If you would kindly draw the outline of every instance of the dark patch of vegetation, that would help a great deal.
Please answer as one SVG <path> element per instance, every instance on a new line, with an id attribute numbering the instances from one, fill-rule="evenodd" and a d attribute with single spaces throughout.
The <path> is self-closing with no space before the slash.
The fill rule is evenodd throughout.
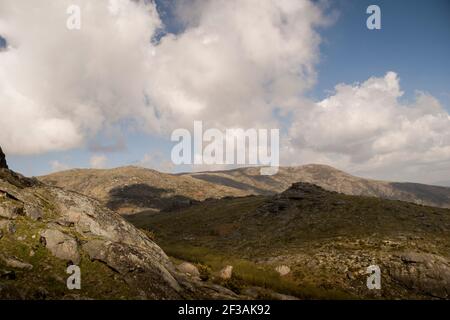
<path id="1" fill-rule="evenodd" d="M 139 183 L 140 184 L 135 184 L 111 189 L 109 193 L 109 200 L 106 206 L 113 210 L 129 205 L 139 207 L 145 207 L 155 209 L 162 211 L 167 211 L 176 210 L 188 207 L 198 202 L 197 201 L 180 195 L 173 195 L 175 191 L 168 189 L 164 189 L 153 187 L 147 184 Z"/>
<path id="2" fill-rule="evenodd" d="M 233 179 L 213 174 L 209 174 L 205 173 L 206 174 L 196 174 L 192 176 L 194 178 L 217 184 L 226 186 L 242 190 L 254 192 L 258 194 L 265 195 L 271 194 L 271 192 L 256 187 L 251 185 L 234 180 Z"/>

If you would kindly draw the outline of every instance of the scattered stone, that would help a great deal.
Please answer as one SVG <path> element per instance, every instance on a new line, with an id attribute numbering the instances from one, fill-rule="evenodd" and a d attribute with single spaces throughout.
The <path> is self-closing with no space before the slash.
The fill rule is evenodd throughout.
<path id="1" fill-rule="evenodd" d="M 39 208 L 35 207 L 32 207 L 30 206 L 25 208 L 25 215 L 35 221 L 39 220 L 43 218 L 43 214 L 41 210 Z"/>
<path id="2" fill-rule="evenodd" d="M 0 220 L 0 230 L 10 233 L 15 233 L 16 229 L 15 225 L 12 221 L 8 220 Z"/>
<path id="3" fill-rule="evenodd" d="M 29 270 L 33 269 L 33 267 L 32 265 L 21 261 L 13 257 L 1 257 L 1 258 L 4 262 L 6 265 L 6 266 L 17 269 L 22 269 Z"/>
<path id="4" fill-rule="evenodd" d="M 197 277 L 200 276 L 200 273 L 198 269 L 195 265 L 192 264 L 187 262 L 184 262 L 177 266 L 177 268 L 178 270 L 183 273 L 193 276 Z"/>
<path id="5" fill-rule="evenodd" d="M 288 275 L 291 271 L 291 270 L 288 266 L 284 265 L 283 265 L 276 267 L 275 270 L 276 271 L 281 275 L 279 276 L 284 276 Z"/>
<path id="6" fill-rule="evenodd" d="M 230 279 L 232 276 L 233 266 L 225 266 L 219 273 L 219 277 L 224 280 Z"/>

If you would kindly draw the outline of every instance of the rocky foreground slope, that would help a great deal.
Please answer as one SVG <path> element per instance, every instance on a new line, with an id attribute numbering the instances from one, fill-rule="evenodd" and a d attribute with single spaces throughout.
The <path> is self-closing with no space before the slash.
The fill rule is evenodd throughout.
<path id="1" fill-rule="evenodd" d="M 282 192 L 297 182 L 305 182 L 318 185 L 329 191 L 334 191 L 350 195 L 359 195 L 406 201 L 414 203 L 440 207 L 450 207 L 450 188 L 411 183 L 399 183 L 366 179 L 353 176 L 328 166 L 320 165 L 307 165 L 296 167 L 281 167 L 275 176 L 260 176 L 260 168 L 244 168 L 226 171 L 174 174 L 161 173 L 157 171 L 138 167 L 126 167 L 106 170 L 80 169 L 65 171 L 39 177 L 45 183 L 76 191 L 97 199 L 110 208 L 122 214 L 130 214 L 145 210 L 162 211 L 169 211 L 187 207 L 194 203 L 210 198 L 237 197 L 251 195 L 268 195 Z"/>
<path id="2" fill-rule="evenodd" d="M 100 205 L 97 201 L 82 195 L 55 187 L 50 187 L 35 179 L 26 178 L 7 169 L 6 162 L 3 155 L 0 160 L 0 246 L 0 299 L 85 299 L 89 298 L 152 299 L 227 298 L 236 297 L 232 292 L 218 286 L 214 286 L 191 279 L 177 272 L 164 252 L 141 231 L 122 219 L 118 214 Z M 81 290 L 69 290 L 65 281 L 70 275 L 66 273 L 68 265 L 76 265 L 80 267 L 81 275 Z"/>
<path id="3" fill-rule="evenodd" d="M 143 213 L 127 217 L 133 224 L 153 231 L 159 240 L 159 244 L 171 255 L 188 260 L 199 261 L 212 267 L 222 268 L 224 263 L 231 264 L 233 260 L 238 290 L 244 291 L 256 284 L 275 288 L 282 293 L 309 298 L 339 298 L 343 297 L 401 299 L 450 299 L 450 210 L 370 197 L 350 196 L 325 190 L 320 187 L 305 183 L 296 183 L 283 193 L 273 196 L 253 196 L 232 199 L 210 200 L 186 209 L 170 213 Z M 376 264 L 381 270 L 381 290 L 368 290 L 366 268 Z M 284 274 L 279 278 L 271 274 L 276 270 Z"/>

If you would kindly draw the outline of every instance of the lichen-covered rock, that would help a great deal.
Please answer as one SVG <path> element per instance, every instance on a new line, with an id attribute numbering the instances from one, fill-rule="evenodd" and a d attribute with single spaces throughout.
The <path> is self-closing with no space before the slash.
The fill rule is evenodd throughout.
<path id="1" fill-rule="evenodd" d="M 0 218 L 12 219 L 16 219 L 18 216 L 23 214 L 23 207 L 11 201 L 6 200 L 0 202 Z"/>
<path id="2" fill-rule="evenodd" d="M 182 290 L 180 286 L 170 272 L 164 265 L 165 261 L 160 260 L 150 251 L 146 250 L 142 250 L 137 246 L 133 247 L 122 243 L 114 243 L 109 241 L 93 240 L 85 244 L 83 248 L 88 254 L 91 259 L 101 261 L 120 274 L 128 278 L 126 280 L 134 286 L 142 288 L 146 290 L 146 298 L 157 299 L 161 297 L 179 298 Z M 132 274 L 132 277 L 127 277 Z"/>
<path id="3" fill-rule="evenodd" d="M 48 250 L 56 257 L 77 264 L 80 262 L 80 254 L 79 256 L 77 241 L 72 237 L 58 230 L 52 229 L 48 229 L 41 233 L 41 238 L 45 245 Z"/>
<path id="4" fill-rule="evenodd" d="M 38 220 L 42 219 L 43 215 L 43 213 L 41 209 L 37 207 L 31 206 L 27 206 L 25 209 L 25 215 L 29 217 L 34 220 Z"/>
<path id="5" fill-rule="evenodd" d="M 399 257 L 401 261 L 400 263 L 393 264 L 390 270 L 390 275 L 397 281 L 410 289 L 420 291 L 432 297 L 444 299 L 450 299 L 450 261 L 443 257 L 432 254 L 410 251 L 399 254 Z"/>

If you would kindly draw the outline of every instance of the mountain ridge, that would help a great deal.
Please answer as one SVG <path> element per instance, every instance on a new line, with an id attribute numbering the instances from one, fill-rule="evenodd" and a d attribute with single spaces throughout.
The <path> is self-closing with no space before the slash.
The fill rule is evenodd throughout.
<path id="1" fill-rule="evenodd" d="M 292 183 L 303 182 L 315 184 L 327 190 L 339 192 L 350 195 L 357 195 L 378 197 L 386 199 L 399 200 L 425 205 L 450 208 L 450 188 L 423 184 L 386 181 L 356 177 L 345 172 L 326 165 L 311 164 L 297 167 L 280 167 L 278 173 L 273 176 L 260 176 L 258 167 L 251 167 L 228 170 L 172 174 L 159 172 L 155 170 L 134 166 L 130 166 L 111 169 L 74 169 L 39 177 L 41 181 L 82 193 L 100 200 L 110 208 L 124 214 L 131 214 L 145 210 L 165 211 L 187 206 L 198 201 L 203 201 L 209 198 L 238 197 L 253 195 L 268 195 L 282 192 L 290 187 Z"/>

